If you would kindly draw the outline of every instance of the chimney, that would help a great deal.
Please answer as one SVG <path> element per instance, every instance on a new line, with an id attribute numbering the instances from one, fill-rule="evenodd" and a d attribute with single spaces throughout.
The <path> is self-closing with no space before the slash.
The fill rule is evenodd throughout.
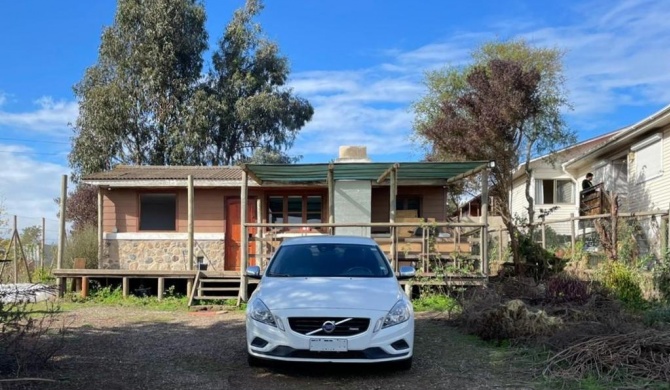
<path id="1" fill-rule="evenodd" d="M 367 150 L 366 146 L 339 146 L 339 157 L 334 161 L 337 163 L 366 163 L 371 162 L 367 155 Z"/>

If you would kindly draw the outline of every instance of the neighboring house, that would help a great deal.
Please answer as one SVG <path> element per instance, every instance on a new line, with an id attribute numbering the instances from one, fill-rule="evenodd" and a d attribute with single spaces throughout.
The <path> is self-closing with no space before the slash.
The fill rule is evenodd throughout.
<path id="1" fill-rule="evenodd" d="M 587 172 L 594 172 L 594 183 L 601 183 L 604 191 L 618 193 L 621 212 L 636 212 L 667 209 L 670 204 L 670 105 L 631 126 L 621 130 L 597 147 L 565 161 L 562 165 L 563 170 L 576 180 L 581 180 Z"/>
<path id="2" fill-rule="evenodd" d="M 536 158 L 530 161 L 530 168 L 532 173 L 530 187 L 530 194 L 534 201 L 535 221 L 539 221 L 542 215 L 546 215 L 545 220 L 549 222 L 553 220 L 563 220 L 569 218 L 571 214 L 575 216 L 579 216 L 581 181 L 583 177 L 573 175 L 564 169 L 564 163 L 583 155 L 605 143 L 624 130 L 618 130 L 576 144 L 553 153 Z M 512 216 L 520 220 L 527 221 L 528 217 L 527 207 L 528 203 L 526 196 L 526 175 L 524 165 L 520 165 L 513 175 L 513 188 L 510 195 L 510 208 Z M 570 224 L 566 222 L 560 222 L 549 225 L 560 235 L 570 235 Z"/>
<path id="3" fill-rule="evenodd" d="M 259 165 L 250 164 L 246 167 L 142 166 L 119 166 L 110 171 L 92 174 L 83 178 L 83 182 L 97 186 L 99 190 L 101 256 L 99 268 L 130 270 L 187 271 L 187 245 L 189 226 L 187 179 L 190 175 L 193 180 L 193 213 L 194 257 L 200 257 L 213 271 L 239 271 L 241 266 L 242 232 L 242 207 L 243 180 L 248 177 L 247 223 L 299 224 L 310 223 L 389 223 L 392 209 L 412 217 L 438 221 L 446 221 L 446 184 L 485 168 L 488 162 L 440 163 L 371 163 L 363 147 L 341 147 L 340 158 L 329 164 Z M 367 227 L 336 228 L 336 234 L 389 235 L 389 227 L 373 226 Z M 293 235 L 318 234 L 324 230 L 281 227 L 269 230 L 278 236 L 289 237 Z M 256 246 L 249 246 L 249 263 L 254 264 Z M 397 192 L 390 191 L 389 175 L 396 178 Z M 249 235 L 256 235 L 258 227 L 249 227 Z M 395 196 L 395 208 L 390 205 L 391 196 Z"/>

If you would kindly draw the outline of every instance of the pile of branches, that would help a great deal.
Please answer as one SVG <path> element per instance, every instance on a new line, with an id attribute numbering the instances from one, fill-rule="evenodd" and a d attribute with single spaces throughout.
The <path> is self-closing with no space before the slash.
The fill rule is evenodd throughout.
<path id="1" fill-rule="evenodd" d="M 622 381 L 640 379 L 670 383 L 670 332 L 650 329 L 621 334 L 596 337 L 575 344 L 559 352 L 549 359 L 542 374 L 568 380 L 582 379 L 595 376 L 598 380 L 613 381 Z"/>

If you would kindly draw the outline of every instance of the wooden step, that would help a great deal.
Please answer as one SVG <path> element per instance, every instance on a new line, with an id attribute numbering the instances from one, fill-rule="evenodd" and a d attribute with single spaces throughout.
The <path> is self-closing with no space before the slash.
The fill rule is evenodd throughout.
<path id="1" fill-rule="evenodd" d="M 238 286 L 236 287 L 200 287 L 199 290 L 202 291 L 237 291 L 241 288 Z"/>
<path id="2" fill-rule="evenodd" d="M 195 296 L 194 299 L 197 300 L 216 300 L 233 299 L 237 299 L 239 295 L 228 295 L 224 296 Z"/>

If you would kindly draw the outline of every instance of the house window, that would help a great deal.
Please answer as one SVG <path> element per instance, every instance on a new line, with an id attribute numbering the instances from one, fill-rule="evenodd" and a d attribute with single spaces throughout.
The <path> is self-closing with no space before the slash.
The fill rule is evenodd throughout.
<path id="1" fill-rule="evenodd" d="M 421 196 L 398 196 L 396 199 L 396 210 L 416 210 L 416 216 L 420 218 L 421 211 L 420 213 L 421 207 Z"/>
<path id="2" fill-rule="evenodd" d="M 575 187 L 573 182 L 569 180 L 561 180 L 537 179 L 535 182 L 535 200 L 536 204 L 569 204 L 574 202 Z"/>
<path id="3" fill-rule="evenodd" d="M 635 177 L 636 183 L 641 183 L 663 175 L 663 152 L 662 137 L 658 134 L 630 147 L 635 154 Z"/>
<path id="4" fill-rule="evenodd" d="M 140 195 L 140 213 L 139 230 L 158 231 L 176 231 L 176 194 L 172 193 L 146 193 Z"/>
<path id="5" fill-rule="evenodd" d="M 293 223 L 297 224 L 304 223 L 320 223 L 323 221 L 322 216 L 322 207 L 323 201 L 321 196 L 299 196 L 292 195 L 288 196 L 268 196 L 268 218 L 271 223 Z"/>

